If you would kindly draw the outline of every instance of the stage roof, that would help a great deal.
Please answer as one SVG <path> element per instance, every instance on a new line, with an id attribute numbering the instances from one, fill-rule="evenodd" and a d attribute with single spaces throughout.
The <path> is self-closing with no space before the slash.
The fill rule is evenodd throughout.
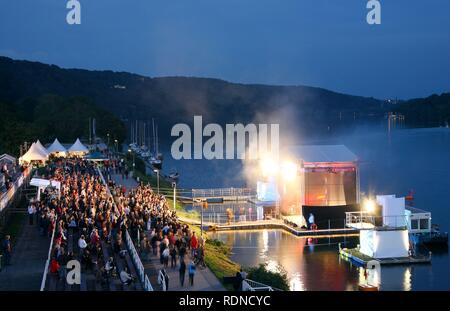
<path id="1" fill-rule="evenodd" d="M 346 146 L 342 145 L 298 145 L 298 146 L 289 147 L 288 151 L 291 155 L 306 162 L 353 162 L 358 160 L 357 156 L 349 150 Z"/>

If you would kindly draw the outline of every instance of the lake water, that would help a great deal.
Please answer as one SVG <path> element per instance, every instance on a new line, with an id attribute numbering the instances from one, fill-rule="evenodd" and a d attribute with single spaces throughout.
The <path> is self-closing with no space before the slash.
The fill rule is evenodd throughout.
<path id="1" fill-rule="evenodd" d="M 389 194 L 406 195 L 412 188 L 415 193 L 415 206 L 431 212 L 434 223 L 439 224 L 442 231 L 448 231 L 450 227 L 450 128 L 435 128 L 431 129 L 403 129 L 390 132 L 362 129 L 349 134 L 311 141 L 302 140 L 301 144 L 344 144 L 360 158 L 361 191 L 372 194 Z M 356 288 L 362 274 L 360 269 L 339 258 L 336 245 L 344 239 L 335 240 L 321 239 L 309 245 L 307 240 L 295 237 L 282 231 L 260 231 L 218 233 L 216 237 L 233 247 L 233 259 L 245 266 L 251 266 L 267 262 L 273 269 L 279 264 L 287 271 L 293 290 L 351 290 Z M 433 250 L 432 265 L 383 267 L 381 274 L 381 290 L 450 290 L 450 260 L 447 250 Z M 240 174 L 242 167 L 241 161 L 208 161 L 204 160 L 176 161 L 166 156 L 165 165 L 167 169 L 176 168 L 181 175 L 180 186 L 185 188 L 236 187 L 245 185 L 245 180 Z M 345 242 L 357 244 L 357 240 L 348 240 Z"/>

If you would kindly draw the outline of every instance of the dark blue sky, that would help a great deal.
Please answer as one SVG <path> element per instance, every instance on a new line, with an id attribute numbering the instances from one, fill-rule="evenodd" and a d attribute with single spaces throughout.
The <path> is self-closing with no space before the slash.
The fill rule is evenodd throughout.
<path id="1" fill-rule="evenodd" d="M 105 69 L 133 72 L 149 76 L 178 75 L 216 77 L 235 82 L 316 86 L 347 93 L 382 98 L 390 97 L 409 98 L 450 91 L 450 0 L 382 0 L 382 25 L 373 27 L 366 23 L 366 0 L 92 0 L 82 0 L 82 26 L 70 26 L 66 24 L 66 0 L 0 0 L 0 55 L 55 64 L 67 68 Z"/>

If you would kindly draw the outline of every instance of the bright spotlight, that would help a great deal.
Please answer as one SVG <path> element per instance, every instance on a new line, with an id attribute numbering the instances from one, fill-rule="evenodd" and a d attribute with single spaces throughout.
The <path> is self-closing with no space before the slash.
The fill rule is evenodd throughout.
<path id="1" fill-rule="evenodd" d="M 295 163 L 288 161 L 290 162 L 284 162 L 282 165 L 282 178 L 286 181 L 292 181 L 296 178 L 297 174 L 297 166 Z"/>
<path id="2" fill-rule="evenodd" d="M 277 163 L 271 159 L 269 158 L 265 158 L 260 161 L 260 167 L 262 175 L 265 177 L 273 176 L 277 174 L 278 170 Z"/>
<path id="3" fill-rule="evenodd" d="M 375 211 L 376 205 L 375 201 L 371 199 L 365 199 L 363 206 L 365 211 L 370 212 L 368 213 L 373 213 Z"/>

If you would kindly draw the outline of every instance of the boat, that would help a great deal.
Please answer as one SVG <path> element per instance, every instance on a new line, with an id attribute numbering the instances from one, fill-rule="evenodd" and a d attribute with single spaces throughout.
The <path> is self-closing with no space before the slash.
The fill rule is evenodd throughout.
<path id="1" fill-rule="evenodd" d="M 149 162 L 152 166 L 154 169 L 161 170 L 162 168 L 162 161 L 158 159 L 154 158 L 156 157 L 151 156 L 149 160 Z"/>
<path id="2" fill-rule="evenodd" d="M 178 182 L 179 177 L 179 173 L 177 172 L 174 172 L 170 173 L 168 177 L 169 177 L 169 179 L 173 182 Z"/>
<path id="3" fill-rule="evenodd" d="M 153 138 L 153 155 L 149 157 L 149 162 L 152 166 L 153 168 L 157 170 L 161 170 L 162 168 L 162 163 L 163 157 L 161 153 L 159 153 L 158 138 L 158 129 L 157 124 L 155 127 L 154 119 L 152 118 Z"/>
<path id="4" fill-rule="evenodd" d="M 427 232 L 411 234 L 410 238 L 415 245 L 418 245 L 423 244 L 429 246 L 448 246 L 448 233 L 446 232 L 442 232 L 440 231 L 438 226 L 437 225 L 433 225 L 431 231 L 432 232 Z"/>

